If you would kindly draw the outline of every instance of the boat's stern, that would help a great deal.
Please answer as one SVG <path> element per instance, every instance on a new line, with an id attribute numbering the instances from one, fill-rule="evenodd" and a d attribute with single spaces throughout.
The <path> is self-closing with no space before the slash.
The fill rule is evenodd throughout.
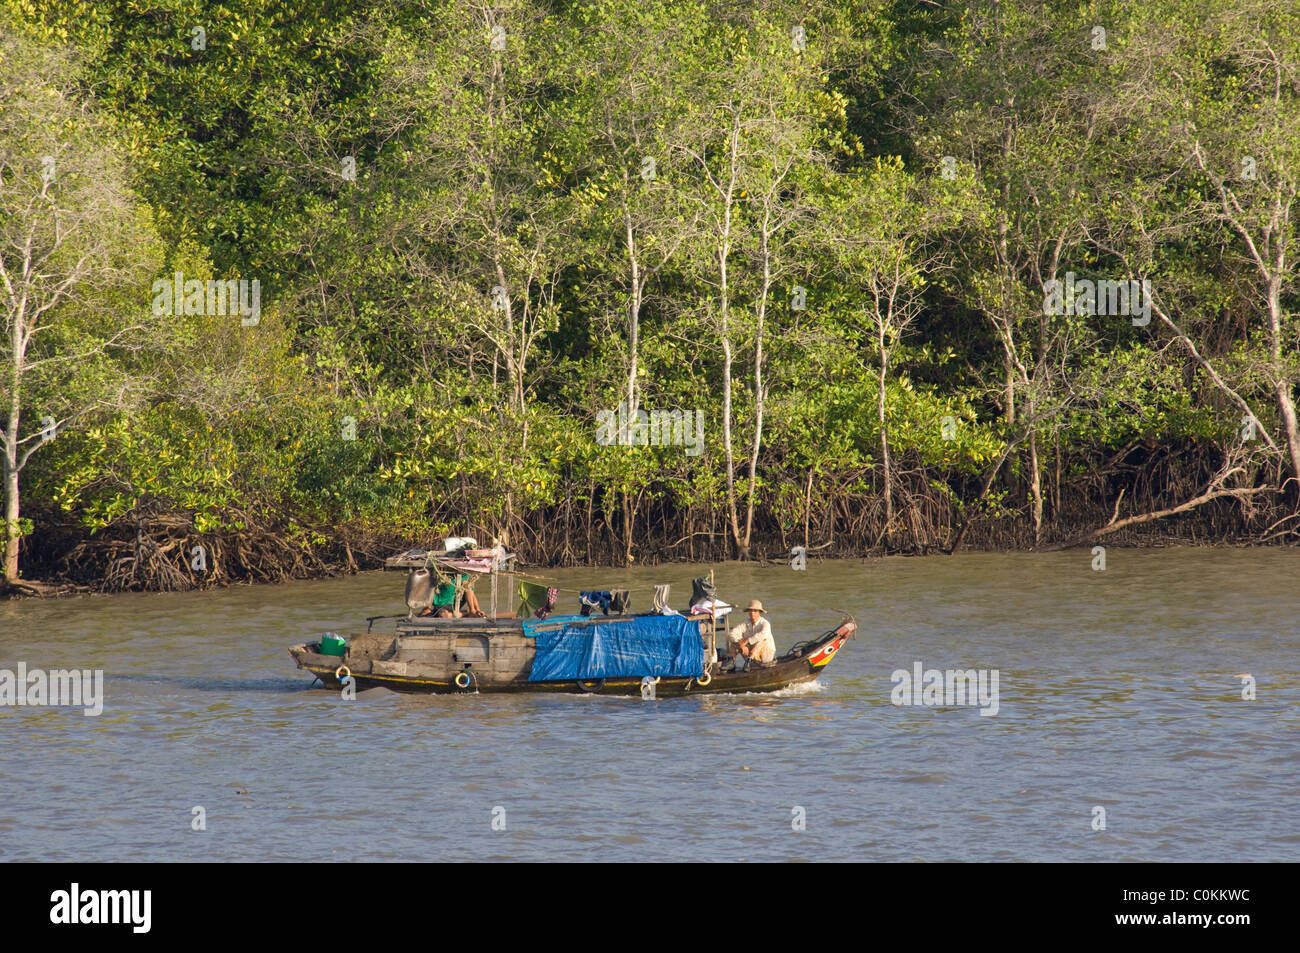
<path id="1" fill-rule="evenodd" d="M 307 671 L 314 675 L 327 687 L 340 687 L 342 683 L 341 679 L 351 674 L 340 657 L 321 654 L 321 644 L 317 643 L 302 643 L 289 647 L 288 652 L 299 668 Z"/>

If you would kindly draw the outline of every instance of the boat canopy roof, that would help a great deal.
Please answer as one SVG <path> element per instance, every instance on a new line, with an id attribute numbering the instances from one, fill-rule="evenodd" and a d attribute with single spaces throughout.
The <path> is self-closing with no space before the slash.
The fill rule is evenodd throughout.
<path id="1" fill-rule="evenodd" d="M 440 552 L 414 548 L 386 559 L 385 568 L 400 569 L 440 568 L 465 572 L 488 573 L 507 570 L 516 554 L 507 553 L 501 545 L 491 549 L 471 549 L 454 552 Z"/>

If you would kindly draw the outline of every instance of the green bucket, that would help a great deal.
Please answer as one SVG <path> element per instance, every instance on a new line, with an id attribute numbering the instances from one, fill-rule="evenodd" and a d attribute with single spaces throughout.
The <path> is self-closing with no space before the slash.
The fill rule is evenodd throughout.
<path id="1" fill-rule="evenodd" d="M 342 657 L 345 653 L 346 647 L 346 639 L 335 633 L 327 633 L 321 638 L 320 649 L 320 654 L 330 656 Z"/>

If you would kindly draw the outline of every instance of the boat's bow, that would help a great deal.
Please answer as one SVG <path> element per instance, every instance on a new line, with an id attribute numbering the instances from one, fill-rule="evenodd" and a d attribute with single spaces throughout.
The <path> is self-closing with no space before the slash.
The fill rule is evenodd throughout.
<path id="1" fill-rule="evenodd" d="M 848 639 L 856 637 L 857 625 L 852 616 L 846 614 L 844 621 L 841 625 L 817 638 L 797 645 L 778 660 L 778 662 L 791 661 L 798 658 L 805 658 L 811 670 L 816 671 L 827 665 Z"/>

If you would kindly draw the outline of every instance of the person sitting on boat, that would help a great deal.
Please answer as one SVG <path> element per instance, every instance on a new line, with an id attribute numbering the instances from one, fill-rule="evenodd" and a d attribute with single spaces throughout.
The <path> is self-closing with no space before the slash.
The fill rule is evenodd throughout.
<path id="1" fill-rule="evenodd" d="M 764 610 L 761 601 L 753 600 L 745 610 L 750 619 L 731 629 L 728 640 L 734 657 L 737 653 L 749 659 L 762 663 L 769 663 L 775 660 L 775 644 L 769 620 L 764 617 Z"/>
<path id="2" fill-rule="evenodd" d="M 460 578 L 462 598 L 461 610 L 461 616 L 472 618 L 484 618 L 485 614 L 482 610 L 474 592 L 472 578 L 467 574 L 462 574 Z"/>
<path id="3" fill-rule="evenodd" d="M 460 618 L 461 614 L 458 608 L 458 596 L 462 586 L 466 583 L 468 578 L 467 574 L 462 573 L 454 580 L 442 577 L 443 581 L 434 589 L 431 605 L 419 615 L 445 618 Z M 477 600 L 473 603 L 477 608 Z"/>

